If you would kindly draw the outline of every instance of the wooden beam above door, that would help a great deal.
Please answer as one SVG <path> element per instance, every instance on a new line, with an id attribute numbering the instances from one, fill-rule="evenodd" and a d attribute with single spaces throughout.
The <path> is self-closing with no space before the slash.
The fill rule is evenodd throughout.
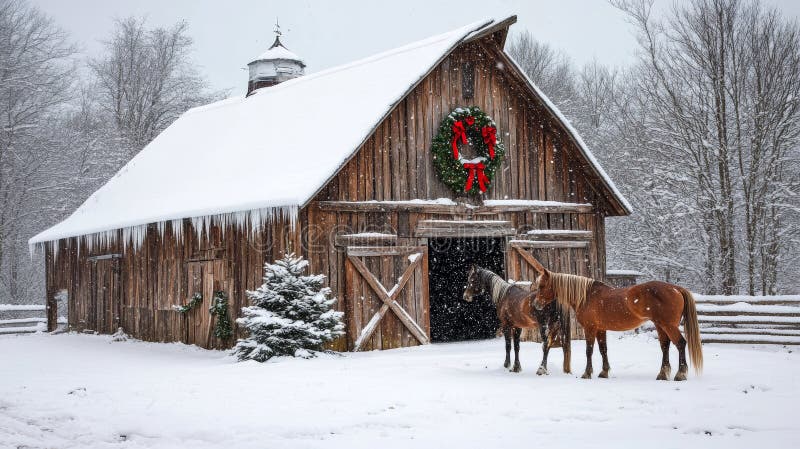
<path id="1" fill-rule="evenodd" d="M 516 230 L 510 221 L 500 220 L 421 220 L 418 224 L 414 232 L 415 237 L 451 238 L 468 237 L 501 237 L 516 235 Z"/>

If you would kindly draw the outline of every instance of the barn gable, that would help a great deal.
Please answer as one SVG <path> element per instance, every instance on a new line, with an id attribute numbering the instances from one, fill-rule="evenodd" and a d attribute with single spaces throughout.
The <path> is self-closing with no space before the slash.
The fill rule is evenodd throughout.
<path id="1" fill-rule="evenodd" d="M 502 48 L 509 19 L 494 27 L 461 43 L 435 66 L 389 113 L 364 143 L 314 199 L 321 201 L 401 201 L 454 197 L 454 192 L 437 179 L 429 148 L 441 121 L 456 107 L 477 106 L 494 118 L 498 125 L 498 135 L 506 145 L 506 159 L 491 188 L 482 198 L 490 204 L 511 199 L 594 204 L 607 215 L 627 215 L 631 208 L 575 131 L 552 103 L 540 92 Z M 458 201 L 474 202 L 474 198 L 456 194 Z"/>

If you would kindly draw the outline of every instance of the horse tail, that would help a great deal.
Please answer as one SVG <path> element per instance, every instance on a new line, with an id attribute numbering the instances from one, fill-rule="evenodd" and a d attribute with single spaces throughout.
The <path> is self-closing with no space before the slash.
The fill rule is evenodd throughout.
<path id="1" fill-rule="evenodd" d="M 571 307 L 556 303 L 561 329 L 561 337 L 562 339 L 561 344 L 564 351 L 564 359 L 563 368 L 565 373 L 571 373 L 571 316 L 570 318 Z"/>
<path id="2" fill-rule="evenodd" d="M 691 361 L 695 371 L 698 374 L 702 373 L 703 367 L 703 355 L 695 300 L 691 292 L 685 289 L 680 289 L 684 299 L 684 309 L 683 313 L 684 319 L 684 331 Z"/>

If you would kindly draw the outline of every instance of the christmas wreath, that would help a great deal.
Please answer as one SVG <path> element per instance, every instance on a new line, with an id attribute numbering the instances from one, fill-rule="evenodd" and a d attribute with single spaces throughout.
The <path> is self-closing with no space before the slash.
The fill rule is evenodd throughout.
<path id="1" fill-rule="evenodd" d="M 479 193 L 486 192 L 503 158 L 505 151 L 504 146 L 497 137 L 497 127 L 493 120 L 476 106 L 464 108 L 456 108 L 442 121 L 438 135 L 434 138 L 432 148 L 434 165 L 441 180 L 456 192 Z M 471 159 L 463 157 L 457 145 L 470 143 L 477 152 L 477 156 Z M 472 189 L 477 182 L 478 189 Z"/>

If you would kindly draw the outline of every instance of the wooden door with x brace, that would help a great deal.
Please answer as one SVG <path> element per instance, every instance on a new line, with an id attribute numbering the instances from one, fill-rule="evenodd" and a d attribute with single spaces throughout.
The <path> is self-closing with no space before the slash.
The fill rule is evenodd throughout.
<path id="1" fill-rule="evenodd" d="M 428 255 L 426 246 L 400 246 L 356 247 L 347 247 L 345 267 L 347 332 L 349 350 L 357 351 L 377 349 L 389 349 L 430 343 L 430 327 L 428 285 Z"/>

